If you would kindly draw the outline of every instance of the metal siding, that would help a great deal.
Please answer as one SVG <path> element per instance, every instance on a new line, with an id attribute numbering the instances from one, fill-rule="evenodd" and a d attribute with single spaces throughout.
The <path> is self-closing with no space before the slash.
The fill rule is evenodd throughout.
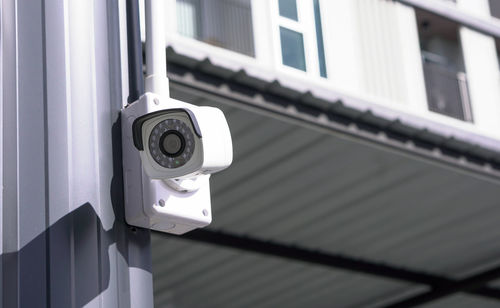
<path id="1" fill-rule="evenodd" d="M 96 97 L 94 81 L 95 57 L 93 46 L 94 33 L 93 28 L 94 17 L 93 10 L 94 3 L 87 4 L 83 1 L 68 1 L 69 29 L 70 36 L 68 41 L 70 54 L 69 63 L 70 70 L 69 78 L 71 82 L 69 86 L 70 98 L 70 152 L 70 186 L 71 196 L 68 202 L 70 206 L 69 211 L 74 210 L 87 203 L 99 216 L 99 176 L 97 163 L 95 155 L 99 152 L 95 129 L 97 125 L 95 115 Z M 99 226 L 100 221 L 94 217 L 75 218 L 73 222 L 74 226 L 79 226 L 72 232 L 72 248 L 74 256 L 72 256 L 72 278 L 74 298 L 78 306 L 86 304 L 96 295 L 100 293 L 101 283 L 99 277 L 102 269 L 99 263 L 100 253 L 98 244 Z M 99 307 L 99 303 L 89 303 L 89 307 Z"/>
<path id="2" fill-rule="evenodd" d="M 44 79 L 43 29 L 42 6 L 41 2 L 30 2 L 22 1 L 17 3 L 17 72 L 18 76 L 17 93 L 17 129 L 10 132 L 17 135 L 17 188 L 19 192 L 16 217 L 18 225 L 17 234 L 17 249 L 21 249 L 43 232 L 46 226 L 46 209 L 47 205 L 46 184 L 45 143 L 46 139 L 44 126 L 45 122 Z M 18 305 L 25 308 L 34 302 L 47 303 L 47 289 L 46 280 L 48 275 L 45 265 L 47 261 L 45 241 L 45 234 L 40 241 L 36 241 L 18 255 L 19 266 L 18 270 L 19 284 L 26 288 L 19 293 Z"/>
<path id="3" fill-rule="evenodd" d="M 120 51 L 120 27 L 124 27 L 123 20 L 117 17 L 119 6 L 124 6 L 124 1 L 63 1 L 47 0 L 39 2 L 4 0 L 2 4 L 2 49 L 0 54 L 2 63 L 2 169 L 2 255 L 1 279 L 2 307 L 142 307 L 152 307 L 152 288 L 149 235 L 146 231 L 128 229 L 124 223 L 122 201 L 120 128 L 115 128 L 123 102 L 121 78 L 126 67 L 117 55 Z M 135 283 L 140 283 L 142 288 L 135 288 Z"/>
<path id="4" fill-rule="evenodd" d="M 18 199 L 17 176 L 17 101 L 16 92 L 17 78 L 12 78 L 17 74 L 16 63 L 17 56 L 16 47 L 16 24 L 15 3 L 11 0 L 2 0 L 1 13 L 2 11 L 2 24 L 8 24 L 12 26 L 11 31 L 7 31 L 6 27 L 1 27 L 2 34 L 1 45 L 2 50 L 0 54 L 2 62 L 2 144 L 2 202 L 1 206 L 2 214 L 2 255 L 7 257 L 2 257 L 2 281 L 7 280 L 11 282 L 2 288 L 2 306 L 17 305 L 18 297 L 18 291 L 16 285 L 19 280 L 17 274 L 17 259 L 9 253 L 17 251 L 17 207 Z"/>
<path id="5" fill-rule="evenodd" d="M 3 192 L 4 188 L 3 179 L 4 174 L 3 171 L 3 161 L 4 151 L 3 147 L 4 145 L 3 138 L 4 131 L 3 126 L 0 129 L 0 187 L 3 187 L 0 190 L 0 223 L 2 227 L 0 227 L 0 253 L 3 254 L 4 249 L 3 240 L 3 210 L 4 206 L 3 199 Z M 4 50 L 3 45 L 3 39 L 0 43 L 0 85 L 3 85 L 0 88 L 0 118 L 3 124 L 4 120 L 3 115 L 4 113 L 3 108 L 4 104 L 3 77 L 4 70 L 3 55 Z M 4 18 L 3 15 L 3 2 L 0 2 L 2 5 L 0 8 L 0 24 L 3 23 Z M 0 288 L 0 303 L 4 303 L 3 297 L 4 296 L 2 288 Z M 0 262 L 0 277 L 3 277 L 3 262 Z M 0 28 L 0 32 L 3 38 L 3 34 Z"/>

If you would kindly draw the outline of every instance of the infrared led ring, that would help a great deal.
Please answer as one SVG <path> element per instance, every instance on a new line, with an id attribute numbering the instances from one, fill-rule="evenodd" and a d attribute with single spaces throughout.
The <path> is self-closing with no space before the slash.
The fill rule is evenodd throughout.
<path id="1" fill-rule="evenodd" d="M 189 126 L 183 121 L 176 119 L 166 119 L 155 125 L 149 137 L 149 148 L 151 155 L 156 162 L 163 167 L 171 169 L 180 167 L 186 164 L 193 155 L 195 143 L 193 134 Z"/>

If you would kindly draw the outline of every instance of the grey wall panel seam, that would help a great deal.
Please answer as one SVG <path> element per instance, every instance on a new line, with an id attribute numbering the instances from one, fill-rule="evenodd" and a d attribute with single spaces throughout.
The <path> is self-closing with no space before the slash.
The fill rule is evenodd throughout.
<path id="1" fill-rule="evenodd" d="M 42 44 L 43 74 L 42 78 L 43 82 L 43 100 L 44 142 L 44 156 L 45 196 L 45 226 L 47 230 L 45 241 L 45 269 L 46 273 L 45 282 L 45 294 L 47 307 L 51 307 L 50 296 L 51 293 L 50 288 L 50 271 L 51 273 L 50 264 L 50 233 L 48 228 L 50 224 L 49 197 L 49 157 L 48 146 L 49 148 L 48 121 L 48 111 L 47 88 L 47 53 L 46 42 L 47 44 L 46 35 L 46 0 L 41 0 Z"/>

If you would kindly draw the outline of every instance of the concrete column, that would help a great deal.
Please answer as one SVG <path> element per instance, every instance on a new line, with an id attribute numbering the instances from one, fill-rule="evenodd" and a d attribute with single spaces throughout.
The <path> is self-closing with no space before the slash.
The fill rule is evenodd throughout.
<path id="1" fill-rule="evenodd" d="M 149 231 L 131 229 L 124 223 L 119 111 L 128 98 L 122 93 L 128 93 L 126 54 L 124 0 L 53 0 L 35 1 L 1 0 L 1 44 L 0 48 L 1 88 L 1 133 L 0 156 L 2 192 L 0 202 L 0 230 L 1 240 L 0 287 L 2 307 L 152 307 L 152 280 Z"/>
<path id="2" fill-rule="evenodd" d="M 477 32 L 464 27 L 460 27 L 460 34 L 468 83 L 471 99 L 473 118 L 474 122 L 479 129 L 493 136 L 500 137 L 500 71 L 494 39 L 491 37 Z M 458 0 L 457 5 L 462 9 L 468 13 L 482 17 L 489 18 L 489 14 L 488 0 Z"/>

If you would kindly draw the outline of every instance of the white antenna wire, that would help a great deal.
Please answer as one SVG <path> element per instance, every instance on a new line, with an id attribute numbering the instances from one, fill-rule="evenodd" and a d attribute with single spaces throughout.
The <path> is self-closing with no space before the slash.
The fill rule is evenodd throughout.
<path id="1" fill-rule="evenodd" d="M 166 48 L 165 31 L 165 8 L 164 4 L 165 0 L 145 0 L 145 14 L 146 36 L 146 69 L 145 88 L 146 92 L 150 92 L 159 94 L 163 97 L 169 97 L 169 82 L 167 76 Z"/>

